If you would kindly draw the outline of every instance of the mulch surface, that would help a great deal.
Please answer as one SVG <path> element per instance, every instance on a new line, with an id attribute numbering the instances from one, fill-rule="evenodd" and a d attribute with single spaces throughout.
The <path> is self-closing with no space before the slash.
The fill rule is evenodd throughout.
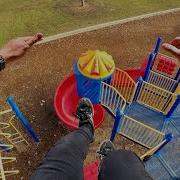
<path id="1" fill-rule="evenodd" d="M 144 19 L 94 31 L 80 34 L 51 42 L 35 46 L 28 51 L 25 56 L 8 64 L 6 69 L 1 73 L 0 98 L 0 110 L 7 106 L 4 101 L 8 95 L 12 95 L 28 120 L 41 139 L 41 143 L 37 145 L 30 140 L 30 146 L 26 151 L 19 153 L 15 150 L 13 152 L 17 158 L 16 168 L 20 169 L 20 173 L 18 176 L 10 177 L 11 180 L 15 179 L 17 180 L 21 179 L 26 180 L 32 173 L 40 163 L 50 147 L 59 139 L 69 132 L 64 125 L 61 124 L 54 111 L 53 104 L 53 100 L 56 88 L 60 82 L 65 76 L 73 71 L 73 64 L 79 56 L 82 53 L 89 49 L 98 49 L 106 51 L 113 56 L 117 67 L 122 69 L 138 67 L 143 61 L 143 60 L 153 48 L 155 40 L 159 35 L 168 41 L 180 34 L 180 24 L 179 20 L 180 12 L 161 16 Z M 102 127 L 96 130 L 96 140 L 93 145 L 91 145 L 89 153 L 85 163 L 89 163 L 96 158 L 96 151 L 101 141 L 109 137 L 112 125 L 112 118 L 108 113 L 102 126 Z M 144 148 L 137 146 L 132 142 L 122 137 L 118 137 L 116 140 L 116 146 L 121 148 L 130 149 L 139 154 L 144 153 Z"/>

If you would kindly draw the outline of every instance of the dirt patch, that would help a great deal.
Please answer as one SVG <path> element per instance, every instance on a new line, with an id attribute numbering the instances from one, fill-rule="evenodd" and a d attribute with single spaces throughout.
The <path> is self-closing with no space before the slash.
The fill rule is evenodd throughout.
<path id="1" fill-rule="evenodd" d="M 21 179 L 25 180 L 29 177 L 39 164 L 51 146 L 59 139 L 68 133 L 68 131 L 59 121 L 54 112 L 53 105 L 53 99 L 56 88 L 61 80 L 63 80 L 65 76 L 73 71 L 73 64 L 80 54 L 84 52 L 88 49 L 98 49 L 106 51 L 114 57 L 116 66 L 122 69 L 137 67 L 143 62 L 143 60 L 153 48 L 155 40 L 160 34 L 166 41 L 169 41 L 176 36 L 180 34 L 180 27 L 179 20 L 180 12 L 176 12 L 168 15 L 153 17 L 149 19 L 145 19 L 115 26 L 60 39 L 46 44 L 42 44 L 35 46 L 22 58 L 16 61 L 11 62 L 3 72 L 1 72 L 0 97 L 0 109 L 3 109 L 5 104 L 5 100 L 8 95 L 12 95 L 20 107 L 32 126 L 39 136 L 41 140 L 40 144 L 37 145 L 30 141 L 30 146 L 27 151 L 20 153 L 13 151 L 14 154 L 17 158 L 17 163 L 15 167 L 20 170 L 20 174 L 18 176 L 10 177 L 11 180 L 15 179 L 17 180 Z M 101 141 L 109 137 L 112 125 L 112 117 L 107 115 L 104 123 L 96 132 L 96 141 L 91 147 L 86 162 L 91 162 L 96 156 L 95 150 L 96 151 Z M 116 140 L 116 146 L 122 148 L 131 149 L 141 155 L 145 150 L 138 146 L 134 146 L 134 143 L 119 136 Z M 41 102 L 45 102 L 43 106 Z"/>
<path id="2" fill-rule="evenodd" d="M 70 1 L 71 0 L 67 1 L 69 2 L 65 1 L 59 0 L 61 1 L 57 1 L 54 7 L 56 10 L 57 11 L 61 10 L 66 13 L 74 16 L 77 17 L 85 16 L 94 15 L 102 13 L 103 7 L 104 9 L 104 4 L 99 2 L 87 1 L 85 1 L 85 6 L 83 6 L 82 7 L 81 2 L 80 0 Z"/>

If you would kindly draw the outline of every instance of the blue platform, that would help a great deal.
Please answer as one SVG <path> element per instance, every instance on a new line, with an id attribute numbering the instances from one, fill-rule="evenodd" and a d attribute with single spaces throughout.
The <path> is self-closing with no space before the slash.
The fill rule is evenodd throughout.
<path id="1" fill-rule="evenodd" d="M 137 103 L 138 102 L 135 102 L 130 105 L 130 106 L 126 108 L 125 114 L 126 114 L 130 117 L 134 118 L 136 120 L 152 127 L 158 130 L 161 130 L 163 126 L 164 121 L 164 117 L 162 113 L 157 112 L 146 107 Z"/>
<path id="2" fill-rule="evenodd" d="M 163 180 L 178 179 L 180 180 L 180 106 L 179 106 L 174 113 L 171 119 L 171 122 L 169 122 L 167 128 L 166 128 L 164 133 L 170 133 L 170 131 L 173 135 L 173 139 L 166 145 L 160 150 L 160 152 L 155 155 L 149 160 L 145 163 L 146 170 L 147 170 L 154 180 Z M 157 112 L 137 103 L 133 103 L 132 105 L 127 108 L 126 109 L 126 114 L 131 117 L 135 119 L 156 129 L 161 130 L 163 126 L 164 121 L 164 117 L 161 113 Z"/>

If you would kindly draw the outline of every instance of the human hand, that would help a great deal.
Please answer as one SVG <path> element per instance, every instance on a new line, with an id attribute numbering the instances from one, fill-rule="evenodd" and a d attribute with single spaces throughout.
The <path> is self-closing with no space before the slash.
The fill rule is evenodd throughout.
<path id="1" fill-rule="evenodd" d="M 174 38 L 170 44 L 168 43 L 163 43 L 162 46 L 163 48 L 171 53 L 175 56 L 180 60 L 180 37 L 176 37 L 175 40 Z"/>
<path id="2" fill-rule="evenodd" d="M 8 59 L 12 57 L 16 57 L 20 56 L 24 54 L 28 48 L 29 48 L 35 43 L 41 40 L 43 36 L 43 34 L 41 33 L 37 33 L 36 35 L 27 37 L 20 37 L 16 39 L 11 40 L 1 49 L 0 50 L 0 55 L 4 57 L 3 58 L 7 60 Z"/>

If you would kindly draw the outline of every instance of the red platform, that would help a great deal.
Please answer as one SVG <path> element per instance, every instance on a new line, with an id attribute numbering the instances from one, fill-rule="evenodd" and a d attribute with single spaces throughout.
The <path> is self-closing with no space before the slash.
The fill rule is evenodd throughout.
<path id="1" fill-rule="evenodd" d="M 70 75 L 60 83 L 56 91 L 54 99 L 54 106 L 57 114 L 60 119 L 65 125 L 71 129 L 75 129 L 78 128 L 79 121 L 77 119 L 72 113 L 76 111 L 77 104 L 80 98 L 77 94 L 76 83 L 76 78 L 74 74 L 72 74 Z M 98 104 L 94 105 L 94 122 L 95 128 L 97 128 L 101 125 L 104 120 L 104 110 L 102 106 Z"/>

